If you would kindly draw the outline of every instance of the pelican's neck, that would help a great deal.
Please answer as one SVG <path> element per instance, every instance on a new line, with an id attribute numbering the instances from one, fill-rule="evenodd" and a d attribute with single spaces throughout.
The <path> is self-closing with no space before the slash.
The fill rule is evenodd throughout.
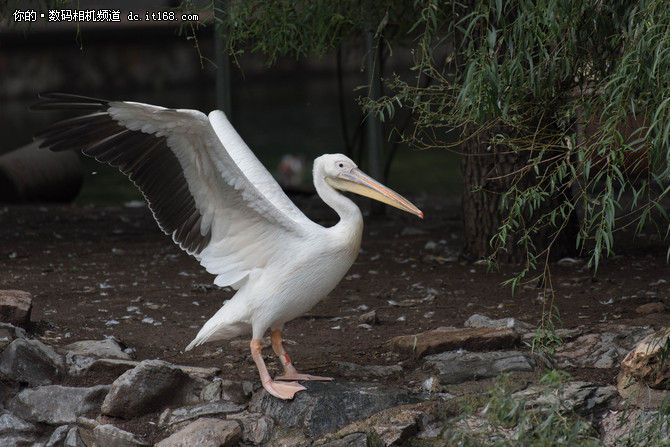
<path id="1" fill-rule="evenodd" d="M 314 183 L 317 193 L 323 201 L 335 211 L 341 219 L 337 226 L 341 226 L 352 227 L 361 232 L 362 232 L 363 222 L 362 214 L 358 206 L 351 200 L 330 186 L 325 181 L 325 177 L 316 172 L 314 174 Z"/>

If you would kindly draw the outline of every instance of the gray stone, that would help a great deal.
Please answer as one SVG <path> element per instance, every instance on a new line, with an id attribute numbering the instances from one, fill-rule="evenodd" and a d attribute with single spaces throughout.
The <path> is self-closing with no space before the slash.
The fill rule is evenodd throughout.
<path id="1" fill-rule="evenodd" d="M 79 427 L 73 427 L 69 429 L 64 441 L 63 447 L 87 447 L 82 440 L 79 434 Z"/>
<path id="2" fill-rule="evenodd" d="M 546 388 L 541 385 L 532 385 L 527 388 L 512 395 L 514 399 L 525 400 L 526 407 L 557 406 L 568 412 L 575 412 L 580 415 L 585 416 L 591 415 L 599 411 L 606 409 L 609 401 L 618 394 L 615 386 L 608 385 L 606 386 L 588 382 L 576 381 L 564 384 L 551 393 L 546 393 Z"/>
<path id="3" fill-rule="evenodd" d="M 281 427 L 302 427 L 312 438 L 317 439 L 325 434 L 336 430 L 356 420 L 368 417 L 382 410 L 404 404 L 417 402 L 419 398 L 405 389 L 340 382 L 303 382 L 308 389 L 297 394 L 293 400 L 287 401 L 274 398 L 264 390 L 255 393 L 250 404 L 250 411 L 260 412 L 274 418 Z"/>
<path id="4" fill-rule="evenodd" d="M 14 339 L 14 337 L 12 331 L 8 328 L 6 328 L 0 327 L 0 351 L 4 350 Z"/>
<path id="5" fill-rule="evenodd" d="M 667 441 L 670 436 L 670 426 L 666 423 L 660 425 L 658 412 L 646 409 L 632 408 L 626 408 L 626 411 L 608 411 L 599 422 L 599 431 L 602 436 L 601 438 L 605 446 L 612 447 L 624 445 L 667 446 Z M 654 433 L 657 438 L 653 440 L 649 439 L 649 433 Z M 664 439 L 665 443 L 658 442 L 659 439 Z M 631 436 L 636 433 L 637 439 Z M 666 417 L 661 416 L 667 421 Z"/>
<path id="6" fill-rule="evenodd" d="M 240 425 L 235 421 L 210 418 L 201 418 L 191 423 L 181 430 L 156 444 L 156 447 L 225 447 L 238 445 L 241 438 L 242 431 Z"/>
<path id="7" fill-rule="evenodd" d="M 590 333 L 579 336 L 574 340 L 557 347 L 554 355 L 558 368 L 574 367 L 611 369 L 617 367 L 622 358 L 642 339 L 653 332 L 653 329 L 641 327 L 630 327 L 619 325 L 609 325 L 607 331 L 600 333 Z"/>
<path id="8" fill-rule="evenodd" d="M 0 290 L 0 321 L 13 324 L 13 325 L 25 327 L 30 323 L 30 316 L 32 308 L 32 295 L 28 292 L 16 290 Z"/>
<path id="9" fill-rule="evenodd" d="M 44 447 L 60 447 L 63 445 L 69 429 L 69 426 L 63 425 L 56 428 L 49 439 L 46 443 Z"/>
<path id="10" fill-rule="evenodd" d="M 274 447 L 309 447 L 313 445 L 313 443 L 302 429 L 298 428 L 287 428 L 279 427 L 274 430 L 270 439 L 266 444 L 266 445 Z"/>
<path id="11" fill-rule="evenodd" d="M 4 447 L 15 446 L 22 446 L 26 445 L 31 446 L 35 444 L 41 436 L 39 427 L 16 416 L 10 413 L 0 414 L 0 445 Z"/>
<path id="12" fill-rule="evenodd" d="M 9 323 L 0 322 L 0 329 L 9 333 L 10 338 L 9 343 L 15 339 L 20 338 L 26 339 L 27 335 L 25 329 L 22 328 Z"/>
<path id="13" fill-rule="evenodd" d="M 402 367 L 398 365 L 360 365 L 348 362 L 339 362 L 338 367 L 339 374 L 346 378 L 377 379 L 384 378 L 403 371 Z"/>
<path id="14" fill-rule="evenodd" d="M 207 380 L 211 380 L 221 372 L 221 369 L 216 367 L 199 367 L 193 366 L 175 365 L 190 376 Z"/>
<path id="15" fill-rule="evenodd" d="M 36 430 L 35 424 L 30 423 L 11 413 L 6 412 L 0 415 L 0 436 L 5 435 L 12 432 L 32 432 Z"/>
<path id="16" fill-rule="evenodd" d="M 83 377 L 100 373 L 103 373 L 107 376 L 114 376 L 118 377 L 127 371 L 138 366 L 140 362 L 131 360 L 113 359 L 96 359 L 87 357 L 82 359 L 75 368 L 70 367 L 69 373 L 74 376 Z"/>
<path id="17" fill-rule="evenodd" d="M 318 444 L 322 447 L 368 447 L 368 438 L 367 434 L 361 433 L 353 433 L 336 440 L 329 441 L 323 444 Z"/>
<path id="18" fill-rule="evenodd" d="M 26 383 L 32 386 L 46 385 L 51 383 L 60 376 L 64 365 L 62 357 L 56 353 L 53 349 L 37 340 L 29 340 L 18 338 L 9 344 L 5 350 L 0 353 L 0 373 L 17 382 Z"/>
<path id="19" fill-rule="evenodd" d="M 478 314 L 473 314 L 464 324 L 465 327 L 480 328 L 492 328 L 503 327 L 521 330 L 530 330 L 534 328 L 532 325 L 512 318 L 492 319 L 486 316 Z"/>
<path id="20" fill-rule="evenodd" d="M 204 387 L 201 393 L 201 399 L 208 402 L 221 400 L 239 403 L 244 403 L 248 401 L 254 389 L 254 383 L 247 381 L 242 382 L 225 379 L 215 378 L 211 383 Z"/>
<path id="21" fill-rule="evenodd" d="M 95 439 L 100 446 L 109 447 L 141 447 L 150 446 L 151 444 L 144 441 L 136 436 L 132 433 L 123 430 L 111 424 L 102 424 L 95 427 L 94 430 Z"/>
<path id="22" fill-rule="evenodd" d="M 263 414 L 245 411 L 240 413 L 232 415 L 228 415 L 227 419 L 237 421 L 242 428 L 242 440 L 253 445 L 261 445 L 266 443 L 271 437 L 275 427 L 274 420 L 270 417 Z"/>
<path id="23" fill-rule="evenodd" d="M 495 377 L 504 372 L 519 371 L 532 372 L 536 365 L 535 361 L 529 356 L 519 352 L 511 351 L 480 353 L 474 353 L 463 351 L 450 351 L 426 357 L 423 369 L 428 372 L 434 374 L 440 384 L 454 384 L 469 381 Z"/>
<path id="24" fill-rule="evenodd" d="M 109 416 L 130 419 L 147 413 L 159 411 L 167 406 L 192 404 L 198 402 L 200 389 L 196 389 L 196 384 L 192 378 L 178 367 L 167 362 L 159 360 L 147 360 L 142 362 L 136 367 L 126 372 L 114 381 L 109 392 L 102 405 L 102 414 Z"/>
<path id="25" fill-rule="evenodd" d="M 398 406 L 383 410 L 365 419 L 358 420 L 331 435 L 327 435 L 324 439 L 330 445 L 355 445 L 361 439 L 353 438 L 346 439 L 354 434 L 367 434 L 367 441 L 373 445 L 381 444 L 386 445 L 404 445 L 407 440 L 418 433 L 420 426 L 424 426 L 428 422 L 439 420 L 444 428 L 444 412 L 447 404 L 433 401 L 425 401 L 420 403 Z M 347 439 L 347 443 L 353 441 L 352 444 L 341 444 L 333 441 Z"/>
<path id="26" fill-rule="evenodd" d="M 116 340 L 109 338 L 101 340 L 85 340 L 72 343 L 61 348 L 61 352 L 66 353 L 66 355 L 75 356 L 99 358 L 109 358 L 131 360 L 131 356 L 127 354 Z"/>
<path id="27" fill-rule="evenodd" d="M 116 340 L 109 338 L 102 340 L 85 340 L 75 342 L 61 348 L 60 350 L 65 356 L 65 362 L 67 366 L 69 374 L 73 376 L 81 376 L 89 373 L 97 359 L 114 359 L 124 361 L 131 361 L 130 357 L 123 349 Z"/>
<path id="28" fill-rule="evenodd" d="M 32 421 L 45 423 L 53 425 L 72 423 L 76 422 L 77 418 L 91 411 L 99 411 L 103 400 L 110 389 L 110 385 L 100 385 L 86 388 L 70 387 L 55 385 L 48 385 L 35 388 L 27 388 L 18 393 L 10 402 L 10 408 L 14 413 L 23 418 Z"/>
<path id="29" fill-rule="evenodd" d="M 237 413 L 244 409 L 245 405 L 236 404 L 228 402 L 210 402 L 212 403 L 203 404 L 188 408 L 166 409 L 161 415 L 159 419 L 159 426 L 168 426 L 177 424 L 186 421 L 206 416 L 223 415 Z"/>

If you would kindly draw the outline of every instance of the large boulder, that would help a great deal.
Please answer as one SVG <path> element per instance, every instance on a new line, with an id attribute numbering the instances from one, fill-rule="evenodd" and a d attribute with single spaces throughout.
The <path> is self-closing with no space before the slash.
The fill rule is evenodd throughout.
<path id="1" fill-rule="evenodd" d="M 50 347 L 37 340 L 30 340 L 19 338 L 9 344 L 0 355 L 0 374 L 14 381 L 22 383 L 26 383 L 32 386 L 48 385 L 61 376 L 64 368 L 64 363 L 63 358 Z"/>
<path id="2" fill-rule="evenodd" d="M 356 383 L 336 382 L 303 382 L 308 389 L 297 394 L 293 400 L 287 401 L 274 398 L 264 390 L 260 390 L 252 398 L 250 405 L 250 410 L 268 415 L 275 419 L 280 427 L 301 427 L 314 439 L 318 439 L 327 433 L 337 430 L 357 420 L 365 418 L 386 409 L 420 401 L 419 397 L 404 389 Z"/>
<path id="3" fill-rule="evenodd" d="M 136 367 L 126 372 L 113 382 L 111 388 L 102 405 L 102 414 L 109 416 L 129 419 L 153 412 L 157 412 L 168 406 L 196 403 L 199 399 L 200 389 L 196 389 L 197 384 L 192 377 L 177 366 L 161 360 L 147 360 L 142 362 Z"/>

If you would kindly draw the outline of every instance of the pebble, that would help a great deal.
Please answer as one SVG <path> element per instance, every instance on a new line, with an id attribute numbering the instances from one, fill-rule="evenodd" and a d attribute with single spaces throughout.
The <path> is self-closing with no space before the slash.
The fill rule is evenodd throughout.
<path id="1" fill-rule="evenodd" d="M 663 302 L 652 302 L 648 303 L 638 306 L 634 311 L 639 314 L 645 314 L 662 313 L 666 311 L 666 308 Z"/>

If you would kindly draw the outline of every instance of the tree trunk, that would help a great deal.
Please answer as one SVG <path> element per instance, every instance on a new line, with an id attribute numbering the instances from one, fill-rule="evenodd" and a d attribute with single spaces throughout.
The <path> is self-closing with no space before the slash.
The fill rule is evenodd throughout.
<path id="1" fill-rule="evenodd" d="M 515 183 L 519 189 L 526 189 L 537 182 L 539 176 L 532 170 L 522 171 L 528 165 L 532 152 L 532 148 L 516 151 L 502 144 L 491 141 L 493 135 L 514 133 L 513 129 L 502 127 L 488 131 L 481 132 L 462 143 L 463 155 L 461 159 L 462 180 L 463 184 L 462 207 L 464 226 L 464 255 L 470 259 L 481 259 L 494 254 L 498 261 L 505 262 L 520 263 L 527 259 L 527 254 L 523 245 L 518 244 L 520 233 L 508 234 L 506 246 L 496 249 L 495 244 L 491 244 L 492 237 L 498 232 L 506 213 L 501 208 L 501 196 Z M 578 224 L 577 217 L 571 214 L 568 222 L 561 222 L 557 219 L 556 226 L 541 226 L 532 238 L 536 254 L 542 253 L 551 241 L 555 239 L 550 252 L 552 260 L 575 255 Z M 555 208 L 567 200 L 572 200 L 569 188 L 565 188 L 566 192 L 547 198 L 531 216 L 525 214 L 525 228 L 529 228 L 544 213 Z M 552 163 L 545 163 L 541 169 L 551 169 Z M 559 234 L 555 238 L 554 234 L 565 223 Z"/>

